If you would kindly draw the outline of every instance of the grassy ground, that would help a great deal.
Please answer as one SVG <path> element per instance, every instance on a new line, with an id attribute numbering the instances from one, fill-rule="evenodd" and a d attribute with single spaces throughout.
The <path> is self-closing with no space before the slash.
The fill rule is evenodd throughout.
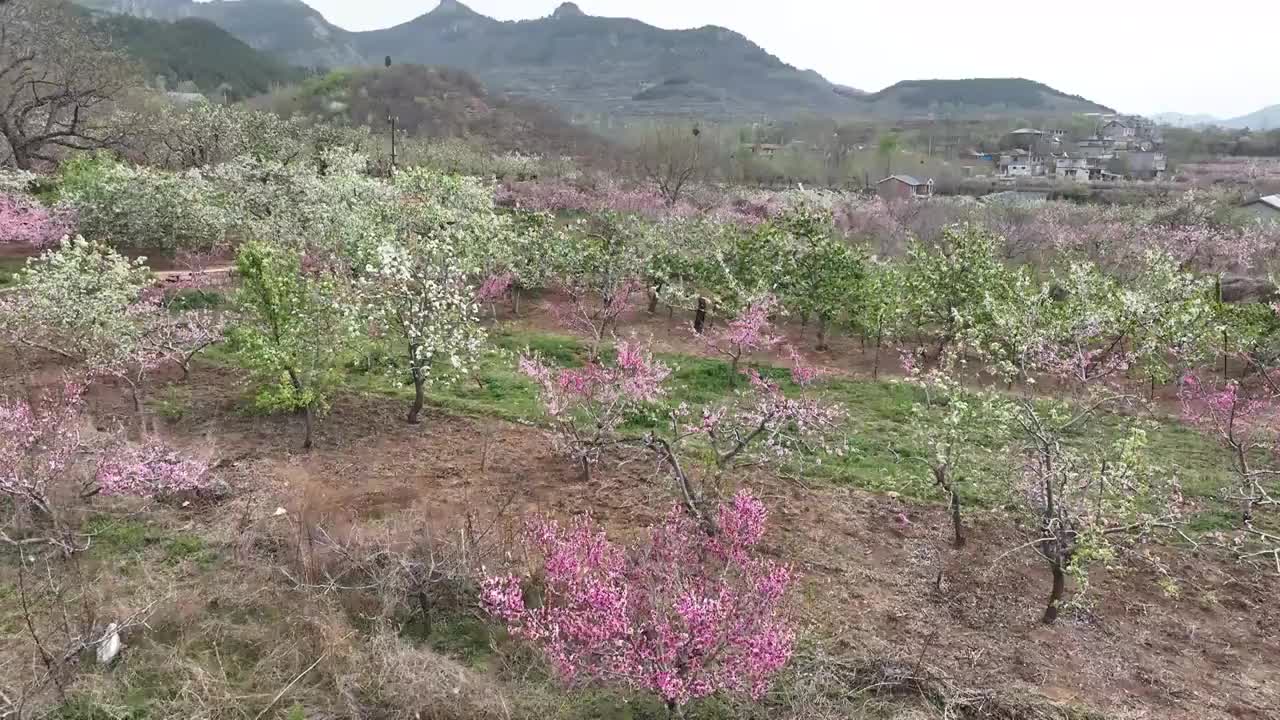
<path id="1" fill-rule="evenodd" d="M 825 455 L 819 463 L 802 460 L 785 470 L 798 475 L 877 492 L 893 492 L 910 499 L 933 502 L 945 499 L 930 479 L 922 437 L 929 429 L 912 427 L 913 407 L 924 398 L 914 386 L 892 380 L 874 381 L 833 377 L 822 381 L 818 395 L 849 410 L 842 432 L 842 453 Z M 543 421 L 535 385 L 515 369 L 515 358 L 529 350 L 562 367 L 581 366 L 587 354 L 584 344 L 573 337 L 505 326 L 493 333 L 493 347 L 483 358 L 473 379 L 435 387 L 428 394 L 430 403 L 449 411 L 534 424 Z M 1220 490 L 1232 483 L 1228 456 L 1215 442 L 1169 418 L 1153 418 L 1147 423 L 1149 455 L 1160 470 L 1177 475 L 1186 498 L 1198 508 L 1189 525 L 1200 532 L 1232 528 L 1237 509 L 1219 500 Z M 729 365 L 717 359 L 661 352 L 656 357 L 673 369 L 665 402 L 655 412 L 659 416 L 683 401 L 693 407 L 725 401 L 742 387 L 729 384 Z M 1010 439 L 990 435 L 977 437 L 981 449 L 960 488 L 966 505 L 989 509 L 1009 505 Z M 411 400 L 408 378 L 356 370 L 350 375 L 352 387 Z M 1104 415 L 1070 440 L 1082 446 L 1110 445 L 1126 431 L 1119 417 Z M 756 363 L 755 368 L 789 392 L 797 392 L 786 369 Z M 647 424 L 642 420 L 631 423 L 630 430 L 642 431 Z"/>
<path id="2" fill-rule="evenodd" d="M 16 275 L 26 264 L 26 259 L 17 257 L 0 257 L 0 288 L 6 287 L 12 284 Z"/>

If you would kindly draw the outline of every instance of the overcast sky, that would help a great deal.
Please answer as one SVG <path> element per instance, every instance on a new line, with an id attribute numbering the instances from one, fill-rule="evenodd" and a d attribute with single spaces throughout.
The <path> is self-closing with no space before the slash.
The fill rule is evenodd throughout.
<path id="1" fill-rule="evenodd" d="M 1222 0 L 1213 4 L 1188 0 L 1117 0 L 1106 2 L 1045 2 L 1041 0 L 901 0 L 894 2 L 829 0 L 577 0 L 587 14 L 636 18 L 667 29 L 718 25 L 738 31 L 790 64 L 817 70 L 833 82 L 873 91 L 904 79 L 1021 76 L 1130 112 L 1151 113 L 1171 111 L 1233 117 L 1280 102 L 1280 0 Z M 353 30 L 375 29 L 401 23 L 435 8 L 438 0 L 305 0 L 338 26 Z M 471 9 L 502 20 L 527 19 L 550 15 L 560 0 L 463 0 Z"/>

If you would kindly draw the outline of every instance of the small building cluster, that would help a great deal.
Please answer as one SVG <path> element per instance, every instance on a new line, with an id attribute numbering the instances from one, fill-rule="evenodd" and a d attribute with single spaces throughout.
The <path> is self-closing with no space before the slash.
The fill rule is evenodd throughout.
<path id="1" fill-rule="evenodd" d="M 1163 150 L 1163 138 L 1159 129 L 1152 121 L 1136 116 L 1098 115 L 1095 132 L 1087 137 L 1073 138 L 1066 131 L 1023 128 L 1012 131 L 1001 140 L 1001 152 L 993 156 L 996 174 L 1001 177 L 1048 177 L 1081 182 L 1125 179 L 1134 180 L 1161 180 L 1167 172 L 1167 157 Z"/>

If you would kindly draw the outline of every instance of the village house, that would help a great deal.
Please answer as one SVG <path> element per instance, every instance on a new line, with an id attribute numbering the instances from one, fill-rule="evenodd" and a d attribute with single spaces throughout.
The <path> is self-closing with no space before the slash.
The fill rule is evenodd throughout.
<path id="1" fill-rule="evenodd" d="M 1126 168 L 1126 176 L 1131 179 L 1142 180 L 1154 180 L 1161 179 L 1165 176 L 1167 169 L 1167 157 L 1163 152 L 1148 151 L 1144 152 L 1126 152 L 1123 157 Z"/>
<path id="2" fill-rule="evenodd" d="M 1046 175 L 1045 157 L 1020 149 L 1015 149 L 1001 154 L 997 162 L 997 175 L 1004 177 L 1023 177 L 1042 176 Z"/>
<path id="3" fill-rule="evenodd" d="M 1076 152 L 1087 158 L 1104 158 L 1108 159 L 1114 154 L 1115 142 L 1108 138 L 1097 136 L 1077 140 L 1075 144 Z"/>
<path id="4" fill-rule="evenodd" d="M 1089 181 L 1090 177 L 1089 160 L 1082 156 L 1075 156 L 1065 153 L 1053 158 L 1055 175 L 1058 179 L 1085 182 Z"/>
<path id="5" fill-rule="evenodd" d="M 1115 118 L 1103 124 L 1100 130 L 1100 136 L 1113 140 L 1130 139 L 1137 136 L 1137 129 L 1133 123 L 1127 119 Z"/>
<path id="6" fill-rule="evenodd" d="M 878 196 L 887 201 L 894 201 L 907 200 L 915 198 L 930 197 L 933 193 L 934 181 L 930 179 L 926 182 L 922 182 L 914 177 L 906 175 L 892 175 L 881 180 L 877 183 L 876 190 Z"/>
<path id="7" fill-rule="evenodd" d="M 750 146 L 750 152 L 755 155 L 766 157 L 772 157 L 784 146 L 768 143 L 756 143 Z"/>

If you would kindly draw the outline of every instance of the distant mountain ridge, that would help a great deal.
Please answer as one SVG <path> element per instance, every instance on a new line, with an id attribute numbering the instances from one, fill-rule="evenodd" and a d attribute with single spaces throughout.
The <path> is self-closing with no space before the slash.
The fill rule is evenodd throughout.
<path id="1" fill-rule="evenodd" d="M 434 10 L 397 26 L 357 33 L 338 28 L 301 0 L 76 0 L 95 10 L 169 20 L 193 16 L 210 20 L 259 50 L 273 53 L 294 66 L 336 68 L 380 64 L 387 55 L 397 63 L 452 66 L 473 73 L 494 92 L 546 101 L 573 115 L 663 116 L 743 119 L 809 113 L 831 115 L 885 115 L 937 110 L 955 113 L 1103 112 L 1110 109 L 1026 79 L 995 79 L 904 82 L 873 94 L 834 84 L 816 72 L 791 66 L 735 31 L 713 26 L 687 30 L 664 30 L 633 19 L 588 16 L 573 2 L 562 3 L 550 16 L 532 20 L 501 21 L 482 15 L 457 0 L 442 0 Z"/>
<path id="2" fill-rule="evenodd" d="M 1214 126 L 1227 129 L 1246 129 L 1261 131 L 1280 129 L 1280 104 L 1263 108 L 1255 112 L 1237 117 L 1224 119 L 1205 114 L 1161 113 L 1151 116 L 1155 122 L 1176 127 L 1190 128 Z"/>
<path id="3" fill-rule="evenodd" d="M 946 110 L 953 108 L 1007 109 L 1017 111 L 1114 113 L 1115 109 L 1095 103 L 1077 95 L 1064 93 L 1041 83 L 1022 78 L 975 78 L 971 79 L 943 79 L 902 81 L 865 97 L 868 103 L 900 107 L 905 111 Z"/>
<path id="4" fill-rule="evenodd" d="M 1269 106 L 1250 114 L 1226 120 L 1219 123 L 1221 126 L 1234 129 L 1269 130 L 1280 129 L 1280 104 Z"/>
<path id="5" fill-rule="evenodd" d="M 1150 119 L 1157 124 L 1181 128 L 1191 128 L 1202 127 L 1221 123 L 1218 118 L 1207 114 L 1188 114 L 1173 112 L 1165 112 L 1152 115 Z"/>

